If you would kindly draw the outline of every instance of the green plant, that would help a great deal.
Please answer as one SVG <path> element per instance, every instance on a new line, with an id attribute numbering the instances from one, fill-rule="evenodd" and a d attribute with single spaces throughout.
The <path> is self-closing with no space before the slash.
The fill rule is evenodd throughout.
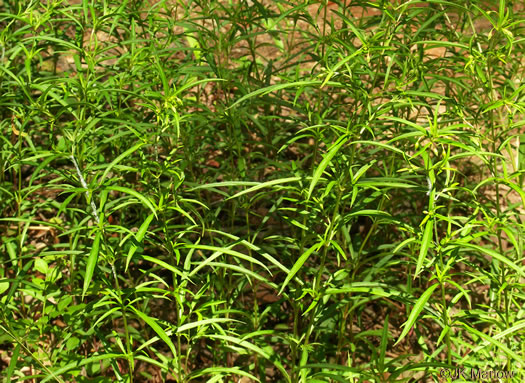
<path id="1" fill-rule="evenodd" d="M 428 1 L 218 1 L 6 1 L 0 1 L 0 193 L 0 369 L 3 381 L 176 381 L 345 382 L 442 381 L 452 369 L 513 372 L 507 381 L 522 381 L 525 353 L 524 281 L 525 139 L 523 132 L 523 8 L 518 2 Z"/>

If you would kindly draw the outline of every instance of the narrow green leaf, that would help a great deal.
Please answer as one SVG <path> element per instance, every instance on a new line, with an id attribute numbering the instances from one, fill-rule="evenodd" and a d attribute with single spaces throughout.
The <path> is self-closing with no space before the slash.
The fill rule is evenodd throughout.
<path id="1" fill-rule="evenodd" d="M 197 327 L 215 323 L 233 322 L 240 322 L 240 321 L 229 318 L 209 318 L 211 319 L 206 319 L 188 323 L 179 327 L 176 331 L 176 333 L 178 333 Z"/>
<path id="2" fill-rule="evenodd" d="M 439 47 L 447 46 L 452 47 L 459 48 L 465 51 L 469 51 L 469 46 L 465 44 L 460 43 L 451 41 L 435 40 L 422 40 L 420 41 L 415 41 L 414 44 L 428 46 L 429 48 L 434 46 Z"/>
<path id="3" fill-rule="evenodd" d="M 146 143 L 141 142 L 122 153 L 117 157 L 106 167 L 104 172 L 99 180 L 99 185 L 102 185 L 104 180 L 113 167 L 119 163 L 122 160 L 138 149 Z"/>
<path id="4" fill-rule="evenodd" d="M 332 11 L 337 14 L 337 15 L 343 19 L 344 25 L 348 27 L 356 36 L 360 41 L 362 45 L 362 46 L 366 47 L 367 43 L 366 39 L 361 30 L 356 27 L 350 18 L 347 17 L 346 12 L 343 13 L 336 10 Z"/>
<path id="5" fill-rule="evenodd" d="M 217 335 L 211 334 L 206 337 L 212 338 L 221 339 L 225 341 L 233 343 L 252 351 L 258 354 L 270 362 L 277 367 L 284 377 L 288 383 L 292 382 L 286 370 L 283 366 L 277 359 L 273 353 L 271 354 L 257 346 L 247 341 L 236 338 L 232 336 L 224 335 Z"/>
<path id="6" fill-rule="evenodd" d="M 523 134 L 518 136 L 517 144 L 518 148 L 518 170 L 524 172 L 520 175 L 519 180 L 521 186 L 523 189 L 525 177 L 525 134 Z"/>
<path id="7" fill-rule="evenodd" d="M 400 181 L 404 179 L 400 177 L 395 178 L 389 177 L 372 177 L 370 178 L 363 178 L 357 182 L 356 186 L 367 187 L 382 187 L 405 188 L 414 188 L 419 186 L 416 183 L 412 184 Z"/>
<path id="8" fill-rule="evenodd" d="M 406 153 L 401 150 L 390 145 L 385 144 L 381 142 L 378 142 L 366 140 L 359 140 L 357 141 L 352 141 L 351 145 L 358 144 L 364 144 L 373 146 L 377 146 L 397 153 L 403 155 Z"/>
<path id="9" fill-rule="evenodd" d="M 490 16 L 489 12 L 487 12 L 483 9 L 478 6 L 474 3 L 472 3 L 471 6 L 475 9 L 476 9 L 491 23 L 494 28 L 497 28 L 497 22 Z"/>
<path id="10" fill-rule="evenodd" d="M 392 116 L 386 116 L 381 118 L 381 120 L 388 120 L 400 123 L 406 126 L 412 127 L 413 128 L 420 132 L 422 136 L 427 136 L 428 134 L 428 130 L 423 127 L 411 121 L 404 119 Z"/>
<path id="11" fill-rule="evenodd" d="M 345 294 L 350 293 L 363 293 L 369 296 L 374 295 L 382 297 L 397 297 L 401 295 L 401 291 L 394 290 L 388 286 L 383 284 L 371 282 L 353 282 L 355 283 L 346 284 L 342 287 L 338 288 L 329 288 L 325 290 L 325 295 Z"/>
<path id="12" fill-rule="evenodd" d="M 8 281 L 9 280 L 4 279 L 0 279 L 0 294 L 2 294 L 9 289 L 10 285 Z"/>
<path id="13" fill-rule="evenodd" d="M 259 182 L 249 181 L 223 181 L 225 182 L 220 182 L 210 183 L 193 187 L 188 190 L 189 192 L 201 189 L 209 189 L 221 187 L 236 186 L 250 186 L 259 185 Z M 229 197 L 232 198 L 234 197 Z"/>
<path id="14" fill-rule="evenodd" d="M 53 42 L 57 44 L 60 44 L 66 47 L 79 52 L 83 49 L 79 47 L 65 40 L 64 40 L 50 36 L 44 36 L 40 35 L 38 36 L 30 36 L 25 38 L 24 41 L 28 41 L 33 40 L 39 41 L 39 42 L 43 40 Z"/>
<path id="15" fill-rule="evenodd" d="M 510 349 L 505 345 L 492 337 L 478 330 L 463 323 L 462 326 L 466 328 L 468 332 L 478 335 L 481 338 L 490 343 L 507 354 L 507 355 L 511 357 L 517 362 L 518 362 L 518 366 L 523 367 L 525 364 L 525 360 L 519 355 Z"/>
<path id="16" fill-rule="evenodd" d="M 102 314 L 91 327 L 89 331 L 93 330 L 93 329 L 107 317 L 120 310 L 120 306 L 115 306 Z M 109 302 L 104 302 L 104 304 L 107 304 Z"/>
<path id="17" fill-rule="evenodd" d="M 223 374 L 234 375 L 239 375 L 248 377 L 252 381 L 256 382 L 260 382 L 260 380 L 247 372 L 243 371 L 236 367 L 229 368 L 227 367 L 221 367 L 216 366 L 212 367 L 206 368 L 200 370 L 194 371 L 189 375 L 187 381 L 190 381 L 201 376 L 208 375 L 212 375 L 216 376 L 218 372 L 221 379 L 218 381 L 222 381 L 222 376 Z M 206 381 L 210 383 L 210 380 Z"/>
<path id="18" fill-rule="evenodd" d="M 265 252 L 259 247 L 245 240 L 230 233 L 218 230 L 210 230 L 210 232 L 220 234 L 229 238 L 235 241 L 239 241 L 239 243 L 254 251 L 258 252 L 261 256 L 277 267 L 282 271 L 287 274 L 291 271 L 269 254 Z"/>
<path id="19" fill-rule="evenodd" d="M 129 266 L 130 261 L 132 257 L 138 248 L 139 245 L 142 241 L 150 225 L 150 224 L 154 217 L 154 214 L 150 214 L 141 225 L 134 238 L 134 242 L 131 245 L 130 249 L 126 258 L 126 262 L 125 271 L 127 271 Z"/>
<path id="20" fill-rule="evenodd" d="M 407 90 L 402 93 L 403 95 L 412 96 L 418 97 L 431 98 L 439 100 L 447 100 L 451 98 L 447 97 L 446 97 L 438 93 L 419 91 L 411 90 Z M 439 15 L 440 14 L 436 15 L 439 16 Z"/>
<path id="21" fill-rule="evenodd" d="M 436 283 L 427 289 L 421 296 L 416 303 L 409 316 L 408 320 L 402 325 L 404 328 L 399 338 L 394 345 L 394 346 L 398 344 L 408 333 L 416 321 L 419 315 L 435 289 L 440 285 Z"/>
<path id="22" fill-rule="evenodd" d="M 187 40 L 189 47 L 191 47 L 193 51 L 195 58 L 197 62 L 200 61 L 201 57 L 201 52 L 200 45 L 198 41 L 191 33 L 192 32 L 185 31 L 186 40 Z M 197 36 L 197 32 L 193 35 Z"/>
<path id="23" fill-rule="evenodd" d="M 361 210 L 350 213 L 346 215 L 345 216 L 345 220 L 352 217 L 357 216 L 379 217 L 391 217 L 391 216 L 388 212 L 380 211 L 381 210 L 363 209 L 365 210 Z"/>
<path id="24" fill-rule="evenodd" d="M 343 144 L 347 143 L 347 137 L 343 136 L 332 146 L 324 156 L 321 162 L 314 172 L 307 196 L 307 199 L 309 199 L 315 187 L 322 175 L 326 168 L 329 164 L 332 159 L 339 150 Z"/>
<path id="25" fill-rule="evenodd" d="M 265 268 L 269 273 L 269 269 L 263 263 L 256 259 L 250 256 L 244 254 L 237 251 L 231 250 L 232 244 L 228 247 L 222 247 L 203 245 L 188 245 L 185 247 L 191 248 L 195 248 L 203 250 L 210 250 L 215 252 L 205 260 L 199 263 L 199 264 L 189 275 L 190 278 L 198 272 L 202 268 L 210 264 L 214 260 L 222 254 L 227 254 L 259 265 Z"/>
<path id="26" fill-rule="evenodd" d="M 167 363 L 163 363 L 158 360 L 148 357 L 146 355 L 137 353 L 133 356 L 135 360 L 141 360 L 149 364 L 156 366 L 161 370 L 164 372 L 168 373 L 170 371 L 167 365 Z M 155 357 L 157 357 L 156 354 Z"/>
<path id="27" fill-rule="evenodd" d="M 98 259 L 100 242 L 102 234 L 102 231 L 97 231 L 87 262 L 84 280 L 82 295 L 82 299 L 83 299 L 88 288 L 91 282 L 97 263 Z"/>
<path id="28" fill-rule="evenodd" d="M 227 81 L 226 79 L 214 78 L 207 78 L 203 79 L 194 81 L 190 81 L 181 86 L 175 91 L 173 95 L 177 96 L 181 93 L 187 89 L 192 88 L 198 85 L 205 83 L 214 82 L 218 82 Z"/>
<path id="29" fill-rule="evenodd" d="M 111 353 L 106 353 L 99 355 L 94 355 L 87 358 L 81 359 L 77 361 L 72 362 L 63 367 L 51 372 L 52 373 L 40 382 L 45 383 L 53 379 L 62 382 L 64 381 L 58 377 L 62 374 L 72 369 L 99 362 L 106 359 L 115 360 L 119 358 L 122 359 L 127 359 L 125 355 L 121 354 Z"/>
<path id="30" fill-rule="evenodd" d="M 339 62 L 332 68 L 328 70 L 328 73 L 325 79 L 321 85 L 320 88 L 324 88 L 324 87 L 338 70 L 340 67 L 344 65 L 355 57 L 363 52 L 363 48 L 360 48 Z"/>
<path id="31" fill-rule="evenodd" d="M 442 329 L 438 338 L 436 342 L 436 345 L 440 345 L 443 339 L 449 331 L 450 330 L 450 326 L 448 325 Z"/>
<path id="32" fill-rule="evenodd" d="M 18 362 L 18 358 L 20 350 L 20 346 L 21 347 L 19 343 L 17 343 L 12 353 L 10 362 L 8 368 L 6 372 L 6 382 L 11 382 L 11 377 Z"/>
<path id="33" fill-rule="evenodd" d="M 110 190 L 117 191 L 123 193 L 128 194 L 136 198 L 141 202 L 148 208 L 150 209 L 157 219 L 156 210 L 154 206 L 151 201 L 144 196 L 138 192 L 132 189 L 126 187 L 116 186 L 109 186 L 105 189 Z"/>
<path id="34" fill-rule="evenodd" d="M 475 192 L 486 184 L 492 182 L 498 183 L 503 183 L 507 185 L 519 194 L 522 201 L 523 206 L 525 209 L 525 193 L 521 187 L 514 183 L 504 178 L 498 177 L 488 177 L 490 178 L 485 178 L 483 181 L 479 182 L 473 190 Z"/>
<path id="35" fill-rule="evenodd" d="M 519 266 L 506 257 L 493 250 L 476 245 L 468 243 L 457 243 L 461 247 L 468 247 L 477 250 L 490 256 L 495 259 L 496 259 L 505 264 L 518 273 L 521 277 L 525 278 L 525 272 L 522 267 Z"/>
<path id="36" fill-rule="evenodd" d="M 384 362 L 386 353 L 386 349 L 388 344 L 389 332 L 388 323 L 389 325 L 389 315 L 387 314 L 384 321 L 381 339 L 380 346 L 380 351 L 378 363 L 378 369 L 381 374 L 384 370 L 385 365 Z"/>
<path id="37" fill-rule="evenodd" d="M 377 160 L 372 160 L 371 162 L 364 165 L 352 176 L 352 183 L 356 183 L 366 172 L 367 170 L 377 162 Z"/>
<path id="38" fill-rule="evenodd" d="M 221 262 L 210 262 L 208 265 L 211 267 L 218 267 L 236 271 L 237 272 L 248 277 L 251 277 L 265 283 L 269 283 L 268 279 L 261 275 L 257 272 L 252 271 L 242 266 Z"/>
<path id="39" fill-rule="evenodd" d="M 236 198 L 242 195 L 256 191 L 263 188 L 269 187 L 286 183 L 293 182 L 301 180 L 301 177 L 288 177 L 290 178 L 285 178 L 273 180 L 261 183 L 247 189 L 227 198 L 226 200 Z"/>
<path id="40" fill-rule="evenodd" d="M 396 247 L 392 252 L 394 254 L 395 254 L 399 251 L 405 247 L 409 244 L 416 241 L 417 240 L 415 237 L 411 237 L 403 241 L 398 245 Z"/>
<path id="41" fill-rule="evenodd" d="M 415 279 L 421 271 L 424 261 L 425 260 L 432 241 L 432 237 L 433 220 L 429 219 L 426 223 L 425 229 L 423 235 L 421 243 L 420 252 L 418 257 L 416 269 L 413 278 Z"/>
<path id="42" fill-rule="evenodd" d="M 177 354 L 175 346 L 168 335 L 162 327 L 158 324 L 156 319 L 151 317 L 131 306 L 134 312 L 156 332 L 160 339 L 164 341 L 168 346 L 172 352 L 173 356 L 175 357 L 179 354 Z"/>
<path id="43" fill-rule="evenodd" d="M 390 376 L 388 380 L 389 382 L 400 381 L 399 376 L 406 371 L 423 371 L 436 370 L 439 368 L 445 368 L 450 369 L 456 366 L 452 366 L 445 363 L 437 362 L 429 362 L 415 363 L 411 363 L 407 363 L 403 366 L 395 369 L 395 370 Z"/>
<path id="44" fill-rule="evenodd" d="M 512 182 L 508 181 L 504 183 L 509 186 L 511 188 L 517 193 L 519 194 L 522 201 L 523 208 L 525 209 L 525 191 L 520 187 L 516 184 Z"/>
<path id="45" fill-rule="evenodd" d="M 174 273 L 179 276 L 183 277 L 183 273 L 175 267 L 157 258 L 145 255 L 143 255 L 142 258 L 143 259 L 158 265 Z"/>
<path id="46" fill-rule="evenodd" d="M 523 333 L 522 329 L 525 328 L 525 319 L 520 321 L 516 322 L 516 324 L 510 328 L 508 328 L 504 331 L 500 332 L 492 337 L 493 340 L 496 340 L 507 337 L 514 333 Z M 461 360 L 457 362 L 460 364 L 464 363 L 470 356 L 469 354 L 474 354 L 478 352 L 491 342 L 487 340 L 484 342 L 480 342 L 478 346 L 475 348 Z"/>
<path id="47" fill-rule="evenodd" d="M 282 285 L 280 290 L 278 294 L 281 295 L 287 285 L 292 279 L 313 252 L 318 250 L 324 243 L 325 242 L 321 242 L 314 245 L 300 256 L 293 266 Z"/>
<path id="48" fill-rule="evenodd" d="M 286 83 L 277 84 L 267 87 L 259 89 L 244 96 L 239 99 L 227 108 L 229 109 L 234 108 L 240 103 L 250 98 L 254 97 L 268 94 L 275 91 L 290 88 L 311 86 L 320 85 L 324 83 L 321 81 L 314 80 L 312 81 L 301 81 Z M 330 82 L 330 81 L 323 85 L 327 84 L 333 86 L 342 86 L 342 84 L 337 82 Z"/>

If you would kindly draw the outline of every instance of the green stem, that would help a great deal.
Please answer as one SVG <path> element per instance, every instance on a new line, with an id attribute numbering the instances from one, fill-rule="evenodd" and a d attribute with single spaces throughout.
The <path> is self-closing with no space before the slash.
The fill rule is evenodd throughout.
<path id="1" fill-rule="evenodd" d="M 315 278 L 313 290 L 314 290 L 314 300 L 317 301 L 316 305 L 310 312 L 304 343 L 302 356 L 301 359 L 301 367 L 307 363 L 307 351 L 310 340 L 310 337 L 314 328 L 314 322 L 319 310 L 321 298 L 320 288 L 321 286 L 321 280 L 324 273 L 328 252 L 330 245 L 330 241 L 335 234 L 336 220 L 339 214 L 339 208 L 343 191 L 340 185 L 337 186 L 337 198 L 334 211 L 332 217 L 329 227 L 327 231 L 328 238 L 325 238 L 323 252 L 317 274 Z M 345 185 L 346 176 L 341 184 Z"/>

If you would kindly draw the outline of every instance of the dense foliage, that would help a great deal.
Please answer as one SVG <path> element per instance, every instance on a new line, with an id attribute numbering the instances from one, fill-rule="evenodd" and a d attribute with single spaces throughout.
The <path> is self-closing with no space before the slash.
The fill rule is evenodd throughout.
<path id="1" fill-rule="evenodd" d="M 522 382 L 525 356 L 525 228 L 524 9 L 518 1 L 390 1 L 140 0 L 0 0 L 0 373 L 4 382 L 141 382 L 346 382 L 443 381 L 450 369 L 514 373 L 505 381 Z"/>

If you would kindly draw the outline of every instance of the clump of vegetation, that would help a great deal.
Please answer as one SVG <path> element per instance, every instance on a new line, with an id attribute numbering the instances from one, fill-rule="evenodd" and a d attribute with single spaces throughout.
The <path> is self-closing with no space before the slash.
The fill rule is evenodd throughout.
<path id="1" fill-rule="evenodd" d="M 0 370 L 4 382 L 143 382 L 360 382 L 441 381 L 448 369 L 514 372 L 506 381 L 522 382 L 525 356 L 525 248 L 525 121 L 523 5 L 512 1 L 285 1 L 0 0 Z"/>

